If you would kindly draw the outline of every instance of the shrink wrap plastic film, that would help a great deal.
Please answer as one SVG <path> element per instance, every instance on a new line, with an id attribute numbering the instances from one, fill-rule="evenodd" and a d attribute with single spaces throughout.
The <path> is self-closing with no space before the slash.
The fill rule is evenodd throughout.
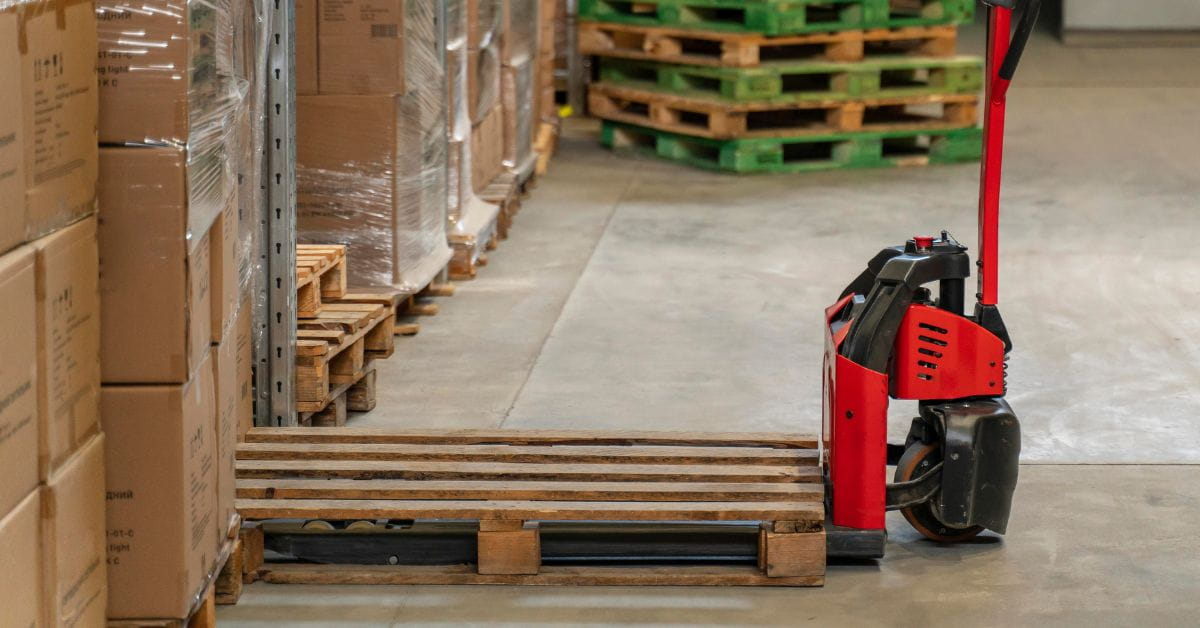
<path id="1" fill-rule="evenodd" d="M 505 36 L 507 45 L 506 65 L 517 66 L 533 59 L 538 50 L 539 26 L 539 0 L 507 0 L 506 5 L 508 13 L 508 31 Z"/>
<path id="2" fill-rule="evenodd" d="M 95 3 L 98 23 L 98 73 L 100 97 L 99 141 L 109 145 L 173 146 L 187 149 L 189 238 L 196 243 L 237 192 L 237 157 L 245 127 L 239 123 L 251 84 L 238 57 L 240 21 L 246 9 L 244 3 L 227 0 L 192 0 L 181 3 L 164 0 L 99 0 Z"/>
<path id="3" fill-rule="evenodd" d="M 533 149 L 535 87 L 533 59 L 528 59 L 517 65 L 505 68 L 503 89 L 513 95 L 505 97 L 506 135 L 507 149 L 504 164 L 507 168 L 518 171 L 532 166 Z"/>
<path id="4" fill-rule="evenodd" d="M 504 52 L 505 0 L 468 0 L 468 76 L 472 119 L 476 124 L 482 121 L 500 100 L 501 70 Z"/>
<path id="5" fill-rule="evenodd" d="M 520 170 L 532 167 L 533 143 L 535 130 L 536 74 L 536 57 L 539 46 L 539 0 L 509 0 L 506 4 L 508 31 L 505 36 L 507 43 L 502 89 L 504 93 L 506 141 L 504 165 L 509 169 Z"/>
<path id="6" fill-rule="evenodd" d="M 299 235 L 302 242 L 347 245 L 349 284 L 362 287 L 390 286 L 408 294 L 427 286 L 449 262 L 451 251 L 447 243 L 446 102 L 444 72 L 437 19 L 438 5 L 432 2 L 406 2 L 404 24 L 406 89 L 403 95 L 303 96 L 298 99 L 297 176 Z"/>
<path id="7" fill-rule="evenodd" d="M 453 241 L 470 245 L 474 250 L 473 257 L 477 257 L 481 247 L 477 246 L 479 236 L 485 236 L 487 227 L 499 213 L 499 206 L 481 201 L 475 194 L 472 174 L 473 160 L 471 152 L 472 128 L 471 110 L 469 100 L 471 24 L 470 13 L 476 0 L 447 0 L 446 70 L 447 74 L 445 89 L 448 104 L 449 150 L 447 166 L 448 179 L 447 183 L 449 234 Z"/>

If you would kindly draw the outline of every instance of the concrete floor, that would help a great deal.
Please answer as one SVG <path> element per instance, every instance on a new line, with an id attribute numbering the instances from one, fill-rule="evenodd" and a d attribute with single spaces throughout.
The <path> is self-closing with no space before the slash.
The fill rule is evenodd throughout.
<path id="1" fill-rule="evenodd" d="M 1005 625 L 1194 625 L 1200 612 L 1200 466 L 1100 466 L 1200 462 L 1200 250 L 1193 244 L 1200 227 L 1200 72 L 1199 49 L 1067 49 L 1045 37 L 1035 41 L 1012 92 L 1002 234 L 1001 304 L 1017 347 L 1010 368 L 1010 400 L 1024 422 L 1024 466 L 1010 536 L 946 549 L 922 542 L 896 518 L 886 560 L 871 566 L 833 566 L 823 590 L 419 587 L 375 588 L 252 585 L 238 606 L 220 610 L 221 625 L 390 625 L 394 623 L 598 624 L 605 623 L 711 624 Z M 741 178 L 697 171 L 652 159 L 614 155 L 596 146 L 593 124 L 571 123 L 561 152 L 490 263 L 380 367 L 380 408 L 351 422 L 357 426 L 630 428 L 817 431 L 819 427 L 820 312 L 881 246 L 945 227 L 974 249 L 977 166 Z M 961 50 L 982 49 L 978 31 L 966 32 Z M 898 436 L 911 408 L 900 407 L 893 418 Z"/>

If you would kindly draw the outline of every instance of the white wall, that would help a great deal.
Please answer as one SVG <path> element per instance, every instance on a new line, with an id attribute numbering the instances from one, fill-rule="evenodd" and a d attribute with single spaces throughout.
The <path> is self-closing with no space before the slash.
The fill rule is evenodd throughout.
<path id="1" fill-rule="evenodd" d="M 1063 0 L 1063 25 L 1066 30 L 1078 29 L 1083 30 L 1189 30 L 1200 29 L 1200 0 Z"/>

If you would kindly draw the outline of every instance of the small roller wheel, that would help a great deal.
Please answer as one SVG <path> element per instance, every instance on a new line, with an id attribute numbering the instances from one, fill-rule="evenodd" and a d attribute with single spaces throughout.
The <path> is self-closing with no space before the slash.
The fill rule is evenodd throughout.
<path id="1" fill-rule="evenodd" d="M 939 521 L 929 501 L 900 510 L 912 527 L 928 539 L 942 543 L 955 543 L 969 540 L 984 530 L 981 526 L 973 526 L 965 528 L 957 528 L 949 526 Z M 895 482 L 905 482 L 918 478 L 941 461 L 940 447 L 936 444 L 927 445 L 918 442 L 909 446 L 901 457 L 896 467 Z"/>
<path id="2" fill-rule="evenodd" d="M 334 525 L 328 521 L 324 520 L 308 520 L 303 525 L 301 529 L 315 531 L 332 531 L 336 529 Z"/>

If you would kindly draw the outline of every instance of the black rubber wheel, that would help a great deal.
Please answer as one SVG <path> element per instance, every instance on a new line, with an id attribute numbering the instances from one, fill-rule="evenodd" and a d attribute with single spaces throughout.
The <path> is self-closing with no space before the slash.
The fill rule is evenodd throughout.
<path id="1" fill-rule="evenodd" d="M 939 521 L 929 501 L 900 511 L 913 528 L 930 540 L 943 543 L 954 543 L 968 540 L 978 535 L 984 528 L 977 526 L 965 528 L 953 528 Z M 895 482 L 905 482 L 919 477 L 941 460 L 940 448 L 937 444 L 927 445 L 918 442 L 909 446 L 901 457 L 896 467 Z"/>

